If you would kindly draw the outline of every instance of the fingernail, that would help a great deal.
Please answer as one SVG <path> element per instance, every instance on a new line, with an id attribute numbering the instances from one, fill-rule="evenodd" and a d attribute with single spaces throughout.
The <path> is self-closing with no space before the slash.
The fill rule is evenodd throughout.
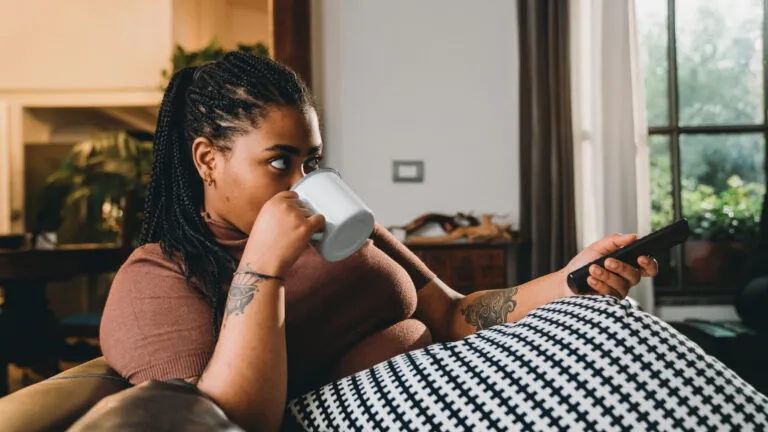
<path id="1" fill-rule="evenodd" d="M 605 263 L 608 268 L 615 269 L 618 267 L 618 263 L 613 260 L 607 260 Z"/>
<path id="2" fill-rule="evenodd" d="M 587 281 L 588 281 L 589 285 L 591 285 L 593 286 L 597 284 L 597 280 L 594 278 L 590 276 Z"/>
<path id="3" fill-rule="evenodd" d="M 593 265 L 591 268 L 591 271 L 593 274 L 598 276 L 601 275 L 603 270 L 598 266 L 597 265 Z"/>
<path id="4" fill-rule="evenodd" d="M 647 264 L 648 262 L 648 258 L 644 256 L 641 256 L 639 259 L 640 263 L 643 264 Z"/>

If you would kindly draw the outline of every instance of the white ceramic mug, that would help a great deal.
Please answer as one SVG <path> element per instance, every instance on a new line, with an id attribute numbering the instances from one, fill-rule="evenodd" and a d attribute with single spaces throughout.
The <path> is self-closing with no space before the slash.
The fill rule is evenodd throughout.
<path id="1" fill-rule="evenodd" d="M 293 186 L 292 190 L 297 193 L 305 206 L 313 212 L 323 214 L 326 222 L 325 231 L 319 235 L 313 237 L 315 247 L 323 258 L 328 261 L 340 261 L 352 255 L 362 247 L 370 236 L 374 228 L 374 215 L 361 199 L 343 182 L 339 173 L 335 169 L 323 168 L 309 173 Z"/>

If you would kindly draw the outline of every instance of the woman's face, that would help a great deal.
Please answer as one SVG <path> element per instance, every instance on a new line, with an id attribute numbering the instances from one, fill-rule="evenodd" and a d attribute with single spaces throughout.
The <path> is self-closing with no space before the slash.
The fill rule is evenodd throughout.
<path id="1" fill-rule="evenodd" d="M 235 138 L 230 152 L 226 154 L 202 148 L 197 141 L 193 145 L 193 153 L 198 170 L 205 181 L 207 177 L 213 180 L 211 186 L 204 181 L 205 209 L 214 219 L 226 221 L 248 234 L 264 203 L 279 192 L 288 190 L 303 177 L 302 166 L 305 174 L 316 169 L 322 156 L 322 145 L 317 114 L 314 109 L 299 110 L 295 108 L 276 107 L 268 109 L 258 129 L 251 128 L 248 134 Z"/>

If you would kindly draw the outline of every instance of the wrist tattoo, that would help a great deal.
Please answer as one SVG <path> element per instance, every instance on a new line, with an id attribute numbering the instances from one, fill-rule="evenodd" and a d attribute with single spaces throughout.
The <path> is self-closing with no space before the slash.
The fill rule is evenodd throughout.
<path id="1" fill-rule="evenodd" d="M 248 262 L 241 270 L 235 273 L 230 287 L 226 307 L 226 316 L 235 315 L 242 315 L 244 310 L 253 299 L 255 294 L 259 292 L 259 284 L 265 280 L 264 278 L 250 270 L 250 264 Z"/>
<path id="2" fill-rule="evenodd" d="M 478 331 L 484 330 L 494 326 L 506 323 L 508 315 L 515 310 L 518 302 L 513 298 L 518 292 L 518 287 L 508 288 L 508 289 L 492 291 L 486 293 L 480 296 L 467 306 L 461 309 L 461 313 L 465 318 L 466 323 L 474 327 Z"/>

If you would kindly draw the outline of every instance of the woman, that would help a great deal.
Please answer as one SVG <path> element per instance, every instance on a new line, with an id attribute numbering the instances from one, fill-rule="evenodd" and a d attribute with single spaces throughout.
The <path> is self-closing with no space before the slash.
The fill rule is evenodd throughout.
<path id="1" fill-rule="evenodd" d="M 369 243 L 349 259 L 335 263 L 324 262 L 309 245 L 311 235 L 325 227 L 322 215 L 309 216 L 290 188 L 307 172 L 317 168 L 323 156 L 317 113 L 307 88 L 293 72 L 271 60 L 233 52 L 222 60 L 197 68 L 185 68 L 173 76 L 162 102 L 154 146 L 154 160 L 141 243 L 116 276 L 105 309 L 101 331 L 102 349 L 111 366 L 135 384 L 150 379 L 185 378 L 216 401 L 233 420 L 247 428 L 277 429 L 287 400 L 326 382 L 349 375 L 394 356 L 439 341 L 454 341 L 497 324 L 518 321 L 534 308 L 571 294 L 565 283 L 565 274 L 636 239 L 634 235 L 613 235 L 591 245 L 562 270 L 517 287 L 462 296 L 440 281 L 407 249 L 378 225 Z M 607 260 L 605 269 L 594 265 L 589 282 L 596 292 L 621 298 L 643 277 L 657 274 L 656 262 L 644 256 L 638 260 L 641 270 L 615 260 Z"/>

